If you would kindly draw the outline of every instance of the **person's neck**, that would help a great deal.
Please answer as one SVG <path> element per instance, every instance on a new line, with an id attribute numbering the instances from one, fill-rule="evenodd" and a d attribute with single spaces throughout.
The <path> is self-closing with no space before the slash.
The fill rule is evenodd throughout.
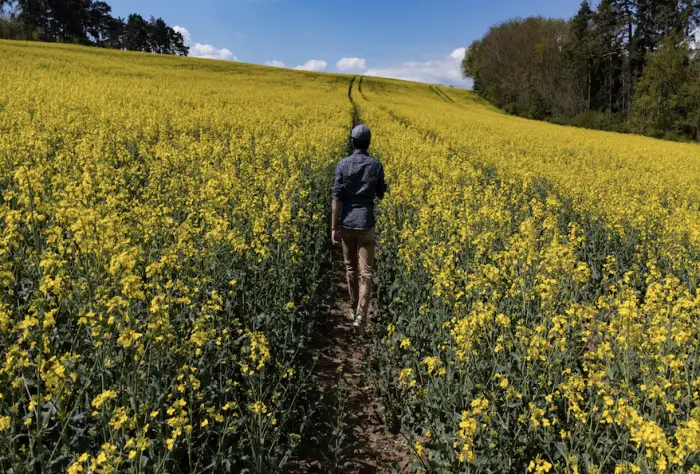
<path id="1" fill-rule="evenodd" d="M 366 154 L 368 154 L 368 149 L 355 149 L 355 153 Z"/>

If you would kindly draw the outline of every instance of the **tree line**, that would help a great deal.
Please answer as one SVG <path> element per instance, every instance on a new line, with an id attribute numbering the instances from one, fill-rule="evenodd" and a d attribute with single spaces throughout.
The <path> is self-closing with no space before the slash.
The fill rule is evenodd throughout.
<path id="1" fill-rule="evenodd" d="M 137 14 L 130 14 L 127 19 L 112 16 L 111 6 L 103 1 L 81 0 L 0 0 L 0 38 L 32 40 L 81 44 L 107 48 L 163 54 L 187 55 L 190 49 L 185 45 L 183 36 L 171 27 L 161 18 L 151 17 L 149 21 Z"/>
<path id="2" fill-rule="evenodd" d="M 585 127 L 637 133 L 672 139 L 700 140 L 700 46 L 696 35 L 700 35 L 700 3 L 696 0 L 601 0 L 595 7 L 585 0 L 576 15 L 568 20 L 549 19 L 540 17 L 511 20 L 490 28 L 483 38 L 470 44 L 462 64 L 463 75 L 474 80 L 474 91 L 511 114 Z"/>

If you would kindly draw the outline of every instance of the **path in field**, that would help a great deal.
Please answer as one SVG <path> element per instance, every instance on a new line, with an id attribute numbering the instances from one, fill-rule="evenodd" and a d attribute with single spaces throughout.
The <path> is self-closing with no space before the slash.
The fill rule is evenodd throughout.
<path id="1" fill-rule="evenodd" d="M 322 412 L 319 417 L 326 426 L 319 434 L 325 439 L 316 440 L 321 450 L 299 464 L 301 472 L 379 473 L 392 472 L 392 465 L 402 465 L 407 452 L 403 439 L 398 435 L 392 434 L 386 426 L 381 409 L 381 401 L 376 389 L 372 371 L 369 366 L 372 357 L 368 341 L 370 336 L 360 337 L 354 333 L 340 247 L 333 246 L 333 274 L 332 291 L 325 313 L 320 315 L 319 330 L 315 344 L 315 351 L 318 358 L 316 370 L 318 388 L 322 393 Z M 334 454 L 334 446 L 339 448 Z"/>
<path id="2" fill-rule="evenodd" d="M 330 272 L 332 280 L 326 306 L 318 321 L 318 331 L 313 346 L 317 359 L 315 373 L 321 408 L 314 418 L 320 422 L 314 428 L 316 432 L 315 448 L 305 454 L 297 465 L 297 472 L 314 473 L 327 472 L 364 474 L 392 472 L 393 466 L 404 466 L 408 451 L 403 439 L 397 434 L 392 434 L 386 425 L 381 408 L 381 401 L 371 367 L 372 355 L 369 342 L 370 333 L 363 337 L 356 335 L 352 326 L 351 311 L 342 255 L 341 246 L 333 246 Z M 359 110 L 353 99 L 354 88 L 361 88 L 362 79 L 353 78 L 349 86 L 348 97 L 353 106 L 353 126 L 360 124 Z M 409 472 L 402 469 L 394 472 Z"/>

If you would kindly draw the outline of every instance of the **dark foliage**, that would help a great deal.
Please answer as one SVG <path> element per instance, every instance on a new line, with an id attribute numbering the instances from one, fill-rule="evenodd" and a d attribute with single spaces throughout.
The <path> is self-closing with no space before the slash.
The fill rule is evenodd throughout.
<path id="1" fill-rule="evenodd" d="M 590 128 L 641 133 L 666 138 L 700 140 L 698 104 L 700 97 L 700 56 L 696 39 L 700 26 L 700 4 L 695 0 L 601 0 L 594 10 L 588 1 L 583 1 L 577 14 L 568 21 L 540 18 L 517 19 L 492 27 L 482 39 L 474 42 L 468 49 L 462 65 L 463 75 L 474 79 L 474 88 L 480 95 L 512 114 Z"/>
<path id="2" fill-rule="evenodd" d="M 181 34 L 166 24 L 163 19 L 151 17 L 148 21 L 136 14 L 130 14 L 127 20 L 113 17 L 110 5 L 103 1 L 82 0 L 0 0 L 0 38 L 11 39 L 34 40 L 92 45 L 99 47 L 166 54 L 187 55 L 189 51 Z"/>

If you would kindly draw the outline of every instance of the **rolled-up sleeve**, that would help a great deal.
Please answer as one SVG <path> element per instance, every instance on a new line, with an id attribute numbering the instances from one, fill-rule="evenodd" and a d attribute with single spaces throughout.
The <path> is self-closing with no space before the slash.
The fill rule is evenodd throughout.
<path id="1" fill-rule="evenodd" d="M 342 201 L 344 197 L 344 183 L 342 173 L 342 163 L 338 163 L 336 168 L 334 184 L 332 190 L 332 199 Z"/>

